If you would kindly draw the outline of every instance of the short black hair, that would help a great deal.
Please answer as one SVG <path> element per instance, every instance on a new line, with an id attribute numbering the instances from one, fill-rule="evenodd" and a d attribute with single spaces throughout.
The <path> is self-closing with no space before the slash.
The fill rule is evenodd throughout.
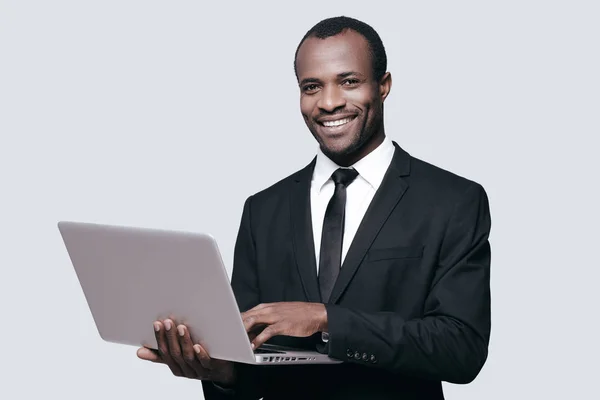
<path id="1" fill-rule="evenodd" d="M 360 34 L 367 40 L 370 50 L 372 63 L 373 75 L 376 80 L 380 80 L 386 72 L 387 68 L 387 58 L 385 49 L 381 39 L 377 32 L 369 25 L 363 22 L 353 18 L 341 16 L 326 19 L 321 21 L 311 28 L 305 35 L 299 44 L 296 50 L 294 60 L 294 71 L 298 80 L 297 67 L 296 63 L 298 52 L 301 46 L 307 38 L 312 37 L 323 39 L 337 35 L 346 30 L 352 30 Z"/>

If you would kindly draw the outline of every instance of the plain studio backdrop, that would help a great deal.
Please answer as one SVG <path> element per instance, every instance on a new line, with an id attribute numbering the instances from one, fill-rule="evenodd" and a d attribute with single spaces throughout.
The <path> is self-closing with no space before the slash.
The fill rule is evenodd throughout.
<path id="1" fill-rule="evenodd" d="M 0 304 L 1 310 L 0 397 L 8 399 L 95 398 L 202 398 L 200 382 L 173 377 L 166 367 L 137 360 L 135 348 L 102 342 L 55 224 L 62 219 L 208 232 L 218 239 L 229 273 L 244 199 L 309 163 L 317 147 L 299 112 L 299 92 L 293 70 L 293 54 L 304 33 L 320 19 L 343 14 L 365 20 L 380 33 L 388 53 L 394 86 L 385 106 L 387 134 L 413 155 L 482 184 L 489 194 L 492 217 L 492 264 L 493 328 L 488 361 L 478 378 L 469 385 L 444 384 L 448 399 L 595 398 L 598 367 L 598 242 L 598 137 L 600 133 L 600 8 L 595 1 L 559 1 L 295 2 L 226 2 L 121 0 L 117 1 L 0 1 Z"/>

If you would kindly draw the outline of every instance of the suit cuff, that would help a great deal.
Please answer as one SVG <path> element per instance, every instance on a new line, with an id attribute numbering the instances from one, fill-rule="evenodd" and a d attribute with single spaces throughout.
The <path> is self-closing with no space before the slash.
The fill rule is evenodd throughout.
<path id="1" fill-rule="evenodd" d="M 366 344 L 368 340 L 353 341 L 351 336 L 353 328 L 352 325 L 353 316 L 351 311 L 338 305 L 330 304 L 326 304 L 328 319 L 328 325 L 329 339 L 326 344 L 326 348 L 328 356 L 335 359 L 367 365 L 375 365 L 379 362 L 377 356 L 367 348 Z"/>

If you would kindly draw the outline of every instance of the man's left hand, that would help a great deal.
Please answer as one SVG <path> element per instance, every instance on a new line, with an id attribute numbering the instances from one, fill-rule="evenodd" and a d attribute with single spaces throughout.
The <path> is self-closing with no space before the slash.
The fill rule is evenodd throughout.
<path id="1" fill-rule="evenodd" d="M 262 329 L 251 342 L 254 349 L 259 347 L 268 340 L 274 336 L 281 335 L 299 337 L 307 337 L 319 332 L 327 331 L 327 312 L 324 304 L 317 303 L 297 302 L 281 302 L 275 303 L 261 304 L 241 314 L 247 332 L 252 336 L 257 330 Z"/>

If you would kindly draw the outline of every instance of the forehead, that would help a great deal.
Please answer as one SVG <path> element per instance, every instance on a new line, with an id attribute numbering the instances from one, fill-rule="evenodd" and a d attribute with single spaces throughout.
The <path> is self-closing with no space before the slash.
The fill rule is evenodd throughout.
<path id="1" fill-rule="evenodd" d="M 296 61 L 297 71 L 299 80 L 310 78 L 326 79 L 331 77 L 335 77 L 339 74 L 347 72 L 358 72 L 366 76 L 370 76 L 372 71 L 371 59 L 368 42 L 363 36 L 351 29 L 337 35 L 323 39 L 312 37 L 307 38 L 299 49 Z"/>

